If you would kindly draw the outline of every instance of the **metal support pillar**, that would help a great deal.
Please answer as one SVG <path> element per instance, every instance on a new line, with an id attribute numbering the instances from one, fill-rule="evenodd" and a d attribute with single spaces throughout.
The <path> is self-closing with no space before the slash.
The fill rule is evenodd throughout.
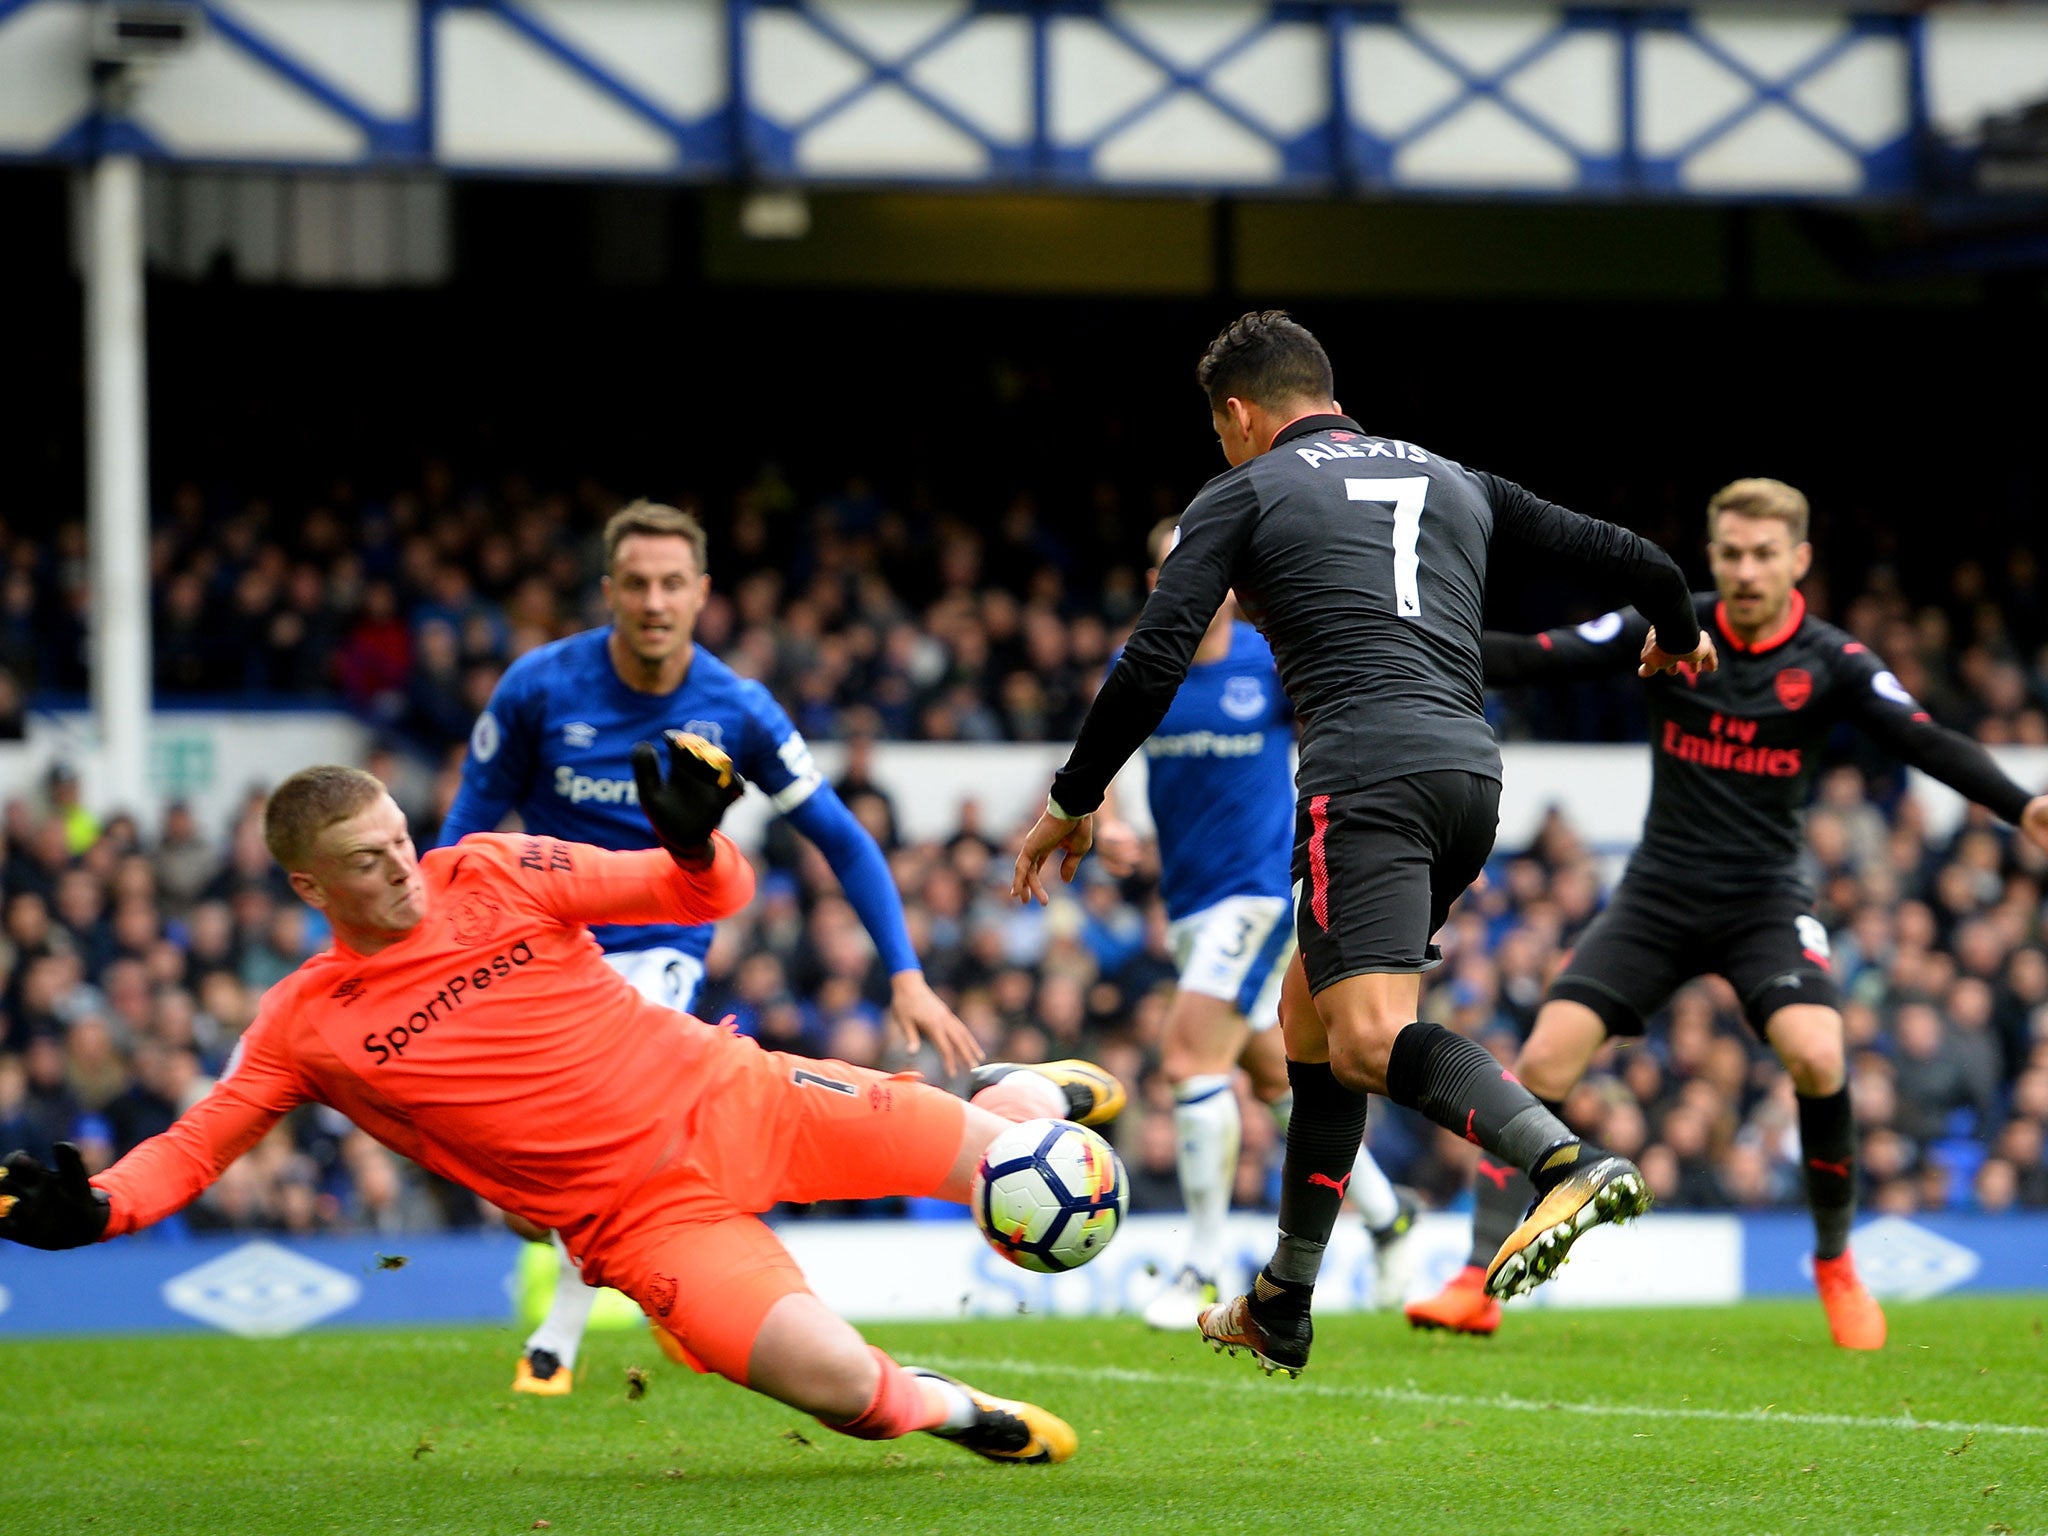
<path id="1" fill-rule="evenodd" d="M 96 810 L 144 813 L 147 786 L 152 665 L 150 596 L 147 572 L 147 494 L 148 474 L 142 165 L 134 155 L 114 154 L 97 159 L 90 172 L 85 321 L 87 399 L 88 535 L 92 593 L 89 663 L 92 701 L 101 749 Z"/>

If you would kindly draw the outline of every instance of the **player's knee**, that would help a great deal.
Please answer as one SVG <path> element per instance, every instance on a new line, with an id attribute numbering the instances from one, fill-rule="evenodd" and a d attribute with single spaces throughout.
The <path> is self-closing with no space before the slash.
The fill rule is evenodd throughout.
<path id="1" fill-rule="evenodd" d="M 1385 1076 L 1392 1040 L 1390 1035 L 1382 1042 L 1376 1041 L 1371 1032 L 1348 1032 L 1343 1036 L 1332 1035 L 1330 1042 L 1330 1065 L 1333 1075 L 1341 1085 L 1356 1092 L 1386 1092 Z"/>
<path id="2" fill-rule="evenodd" d="M 1570 1053 L 1561 1051 L 1534 1034 L 1524 1045 L 1514 1067 L 1515 1075 L 1529 1092 L 1544 1100 L 1561 1100 L 1573 1090 L 1582 1074 L 1582 1064 L 1573 1061 Z"/>
<path id="3" fill-rule="evenodd" d="M 764 1320 L 749 1351 L 747 1386 L 832 1424 L 850 1423 L 866 1411 L 875 1398 L 882 1368 L 858 1332 L 808 1294 L 794 1294 L 779 1301 Z"/>
<path id="4" fill-rule="evenodd" d="M 1161 1068 L 1170 1082 L 1179 1083 L 1198 1076 L 1207 1076 L 1230 1071 L 1244 1048 L 1246 1029 L 1243 1019 L 1230 1001 L 1183 990 L 1176 997 L 1161 1027 Z"/>
<path id="5" fill-rule="evenodd" d="M 817 1371 L 818 1403 L 810 1411 L 829 1422 L 842 1423 L 854 1419 L 866 1411 L 877 1395 L 881 1369 L 873 1354 L 858 1334 L 849 1329 L 830 1349 L 820 1355 Z"/>
<path id="6" fill-rule="evenodd" d="M 1840 1090 L 1845 1081 L 1845 1054 L 1842 1042 L 1838 1034 L 1834 1039 L 1821 1038 L 1803 1039 L 1794 1050 L 1786 1054 L 1784 1061 L 1798 1094 L 1805 1097 L 1826 1097 Z"/>
<path id="7" fill-rule="evenodd" d="M 1832 1009 L 1802 1007 L 1781 1009 L 1770 1017 L 1766 1032 L 1791 1077 L 1797 1094 L 1806 1097 L 1826 1097 L 1840 1090 L 1846 1080 L 1846 1056 L 1841 1019 Z"/>
<path id="8" fill-rule="evenodd" d="M 1206 1076 L 1230 1071 L 1235 1063 L 1231 1054 L 1206 1047 L 1206 1043 L 1171 1034 L 1161 1042 L 1161 1070 L 1170 1083 L 1179 1084 L 1199 1076 Z"/>
<path id="9" fill-rule="evenodd" d="M 1590 1008 L 1576 1001 L 1552 999 L 1540 1012 L 1535 1027 L 1519 1052 L 1513 1071 L 1529 1092 L 1548 1100 L 1563 1100 L 1578 1083 L 1608 1033 L 1605 1022 Z"/>

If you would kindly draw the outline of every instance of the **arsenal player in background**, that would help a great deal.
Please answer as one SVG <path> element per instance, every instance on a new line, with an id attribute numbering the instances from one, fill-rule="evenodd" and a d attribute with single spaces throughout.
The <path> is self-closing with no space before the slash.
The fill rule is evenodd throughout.
<path id="1" fill-rule="evenodd" d="M 335 943 L 270 990 L 217 1087 L 175 1123 L 89 1182 L 75 1146 L 59 1143 L 54 1172 L 18 1151 L 0 1169 L 0 1237 L 51 1250 L 75 1247 L 143 1228 L 183 1207 L 298 1104 L 324 1102 L 392 1149 L 562 1238 L 593 1283 L 615 1285 L 646 1309 L 665 1352 L 871 1440 L 928 1430 L 996 1461 L 1064 1461 L 1077 1445 L 1072 1429 L 1036 1406 L 988 1397 L 945 1375 L 901 1367 L 823 1306 L 760 1214 L 777 1202 L 927 1194 L 963 1202 L 982 1154 L 1005 1120 L 921 1082 L 831 1061 L 789 1057 L 644 997 L 604 959 L 590 924 L 709 924 L 737 911 L 753 896 L 752 868 L 715 825 L 743 787 L 726 754 L 701 738 L 670 730 L 667 776 L 651 742 L 634 747 L 631 763 L 640 803 L 662 847 L 620 852 L 543 837 L 481 833 L 417 859 L 403 814 L 373 777 L 348 767 L 307 768 L 281 784 L 266 805 L 265 838 L 299 895 L 330 918 Z"/>
<path id="2" fill-rule="evenodd" d="M 1723 974 L 1738 992 L 1747 1022 L 1775 1049 L 1796 1086 L 1806 1192 L 1816 1228 L 1815 1279 L 1837 1345 L 1874 1350 L 1885 1342 L 1885 1316 L 1857 1277 L 1847 1244 L 1855 1204 L 1855 1131 L 1847 1087 L 1843 1027 L 1829 964 L 1827 929 L 1809 911 L 1814 897 L 1800 868 L 1804 810 L 1827 737 L 1843 720 L 2048 847 L 2048 796 L 2029 797 L 1976 742 L 1936 725 L 1888 669 L 1849 633 L 1810 616 L 1796 587 L 1811 565 L 1806 496 L 1776 479 L 1743 479 L 1726 486 L 1708 502 L 1709 556 L 1718 594 L 1696 598 L 1700 620 L 1721 642 L 1718 672 L 1656 676 L 1647 685 L 1654 779 L 1644 834 L 1610 903 L 1582 937 L 1550 991 L 1514 1068 L 1527 1088 L 1555 1107 L 1567 1097 L 1609 1035 L 1635 1038 L 1680 985 L 1706 972 Z M 1634 667 L 1650 625 L 1630 609 L 1534 637 L 1487 633 L 1482 644 L 1488 686 L 1582 677 Z M 1413 1324 L 1487 1335 L 1498 1326 L 1501 1305 L 1483 1290 L 1484 1265 L 1533 1195 L 1522 1172 L 1481 1156 L 1471 1263 L 1438 1294 L 1406 1308 Z"/>

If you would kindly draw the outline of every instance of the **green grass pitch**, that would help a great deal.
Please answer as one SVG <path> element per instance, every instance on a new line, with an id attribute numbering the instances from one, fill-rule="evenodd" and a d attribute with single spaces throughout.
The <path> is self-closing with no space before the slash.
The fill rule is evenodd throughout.
<path id="1" fill-rule="evenodd" d="M 1323 1324 L 1309 1374 L 1292 1384 L 1130 1321 L 979 1321 L 870 1330 L 898 1358 L 947 1367 L 992 1390 L 1042 1401 L 1078 1426 L 1082 1451 L 1064 1467 L 997 1468 L 924 1436 L 876 1445 L 838 1438 L 794 1412 L 665 1364 L 642 1333 L 592 1335 L 570 1399 L 515 1398 L 506 1390 L 518 1337 L 509 1329 L 331 1331 L 268 1343 L 209 1337 L 60 1339 L 0 1345 L 0 1529 L 20 1536 L 319 1533 L 953 1532 L 1511 1532 L 2048 1533 L 2048 1297 L 1975 1299 L 1893 1306 L 1891 1345 L 1875 1356 L 1835 1350 L 1814 1303 L 1754 1304 L 1719 1310 L 1516 1313 L 1493 1341 L 1412 1333 L 1397 1316 L 1336 1317 Z M 627 1366 L 650 1371 L 644 1397 L 628 1398 Z"/>

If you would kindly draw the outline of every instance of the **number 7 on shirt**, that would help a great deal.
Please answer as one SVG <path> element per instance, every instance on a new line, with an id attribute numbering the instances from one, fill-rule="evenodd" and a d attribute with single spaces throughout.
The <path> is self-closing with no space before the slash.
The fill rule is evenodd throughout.
<path id="1" fill-rule="evenodd" d="M 1424 476 L 1393 479 L 1347 478 L 1345 482 L 1348 500 L 1394 504 L 1392 535 L 1396 615 L 1407 618 L 1420 617 L 1418 543 L 1421 517 L 1430 481 Z"/>

